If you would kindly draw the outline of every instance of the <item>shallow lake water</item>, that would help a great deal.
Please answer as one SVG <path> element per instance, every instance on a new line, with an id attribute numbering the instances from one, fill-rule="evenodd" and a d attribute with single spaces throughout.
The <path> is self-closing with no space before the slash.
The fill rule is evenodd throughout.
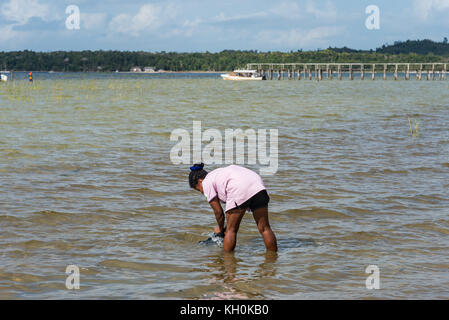
<path id="1" fill-rule="evenodd" d="M 16 82 L 0 84 L 0 298 L 7 299 L 296 299 L 449 298 L 449 81 L 358 80 L 227 82 L 214 75 L 145 76 L 123 75 L 37 75 L 32 85 L 16 75 Z M 270 221 L 278 240 L 279 253 L 267 253 L 251 214 L 246 214 L 240 227 L 236 252 L 226 255 L 220 247 L 198 245 L 213 229 L 216 218 L 202 195 L 188 187 L 189 164 L 173 164 L 169 155 L 176 142 L 170 140 L 171 132 L 178 128 L 192 132 L 193 121 L 201 121 L 201 130 L 214 129 L 224 133 L 226 129 L 278 129 L 278 168 L 275 174 L 262 177 L 270 195 Z M 67 265 L 77 265 L 80 270 L 80 290 L 66 289 Z M 367 290 L 368 265 L 377 265 L 380 275 L 380 290 Z M 211 170 L 221 166 L 212 163 L 204 168 Z M 261 166 L 245 164 L 258 172 Z"/>

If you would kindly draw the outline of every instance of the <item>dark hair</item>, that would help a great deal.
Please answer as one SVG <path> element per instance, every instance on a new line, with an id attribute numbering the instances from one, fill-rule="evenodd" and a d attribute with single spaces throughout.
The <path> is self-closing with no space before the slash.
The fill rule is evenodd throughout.
<path id="1" fill-rule="evenodd" d="M 209 173 L 203 169 L 204 165 L 203 163 L 199 164 L 195 164 L 191 167 L 190 168 L 191 171 L 189 175 L 189 184 L 191 188 L 195 188 L 198 183 L 199 178 L 200 179 L 204 179 L 207 175 Z"/>

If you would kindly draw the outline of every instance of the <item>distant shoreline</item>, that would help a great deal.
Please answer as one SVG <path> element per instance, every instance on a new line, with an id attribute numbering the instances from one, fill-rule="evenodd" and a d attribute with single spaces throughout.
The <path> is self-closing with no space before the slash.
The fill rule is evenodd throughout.
<path id="1" fill-rule="evenodd" d="M 167 71 L 163 70 L 165 71 L 147 72 L 138 72 L 126 71 L 120 72 L 122 71 L 112 73 L 119 73 L 138 74 L 154 74 L 173 73 L 210 73 L 214 74 L 219 73 L 228 73 L 232 71 Z"/>
<path id="2" fill-rule="evenodd" d="M 4 73 L 19 72 L 25 72 L 48 73 L 101 73 L 106 73 L 129 74 L 155 74 L 178 73 L 195 73 L 214 74 L 225 73 L 229 73 L 232 71 L 169 71 L 147 72 L 143 72 L 121 71 L 118 72 L 114 71 L 50 71 L 28 70 L 3 70 L 5 71 L 0 71 L 0 72 Z"/>
<path id="3" fill-rule="evenodd" d="M 395 41 L 393 45 L 386 44 L 375 50 L 361 50 L 346 48 L 332 48 L 302 51 L 302 49 L 285 51 L 231 50 L 223 50 L 219 52 L 158 52 L 105 50 L 59 51 L 37 52 L 28 50 L 0 52 L 0 69 L 30 71 L 30 69 L 49 71 L 94 72 L 114 72 L 118 70 L 125 72 L 140 71 L 139 74 L 148 71 L 156 71 L 153 73 L 186 73 L 211 74 L 223 72 L 218 70 L 231 70 L 243 68 L 249 64 L 268 63 L 284 64 L 307 63 L 352 63 L 356 64 L 369 63 L 418 63 L 449 63 L 449 42 L 446 37 L 441 43 L 427 39 L 419 40 Z"/>

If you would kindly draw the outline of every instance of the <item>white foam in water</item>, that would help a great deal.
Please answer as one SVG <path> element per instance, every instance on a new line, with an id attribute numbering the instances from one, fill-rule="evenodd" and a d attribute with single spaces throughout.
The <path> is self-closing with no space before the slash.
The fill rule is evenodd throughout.
<path id="1" fill-rule="evenodd" d="M 206 245 L 212 245 L 214 244 L 218 246 L 223 246 L 224 237 L 218 235 L 212 232 L 212 233 L 209 234 L 209 238 L 206 240 L 200 241 L 199 244 Z"/>

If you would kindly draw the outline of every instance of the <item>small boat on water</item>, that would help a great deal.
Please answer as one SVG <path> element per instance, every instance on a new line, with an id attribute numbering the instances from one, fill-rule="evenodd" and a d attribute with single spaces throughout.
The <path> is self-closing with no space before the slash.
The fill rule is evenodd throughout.
<path id="1" fill-rule="evenodd" d="M 234 71 L 228 74 L 222 74 L 221 77 L 225 80 L 266 80 L 266 77 L 261 75 L 257 70 L 234 70 Z"/>
<path id="2" fill-rule="evenodd" d="M 4 74 L 0 74 L 0 81 L 5 82 L 9 81 L 8 80 L 8 76 Z"/>

